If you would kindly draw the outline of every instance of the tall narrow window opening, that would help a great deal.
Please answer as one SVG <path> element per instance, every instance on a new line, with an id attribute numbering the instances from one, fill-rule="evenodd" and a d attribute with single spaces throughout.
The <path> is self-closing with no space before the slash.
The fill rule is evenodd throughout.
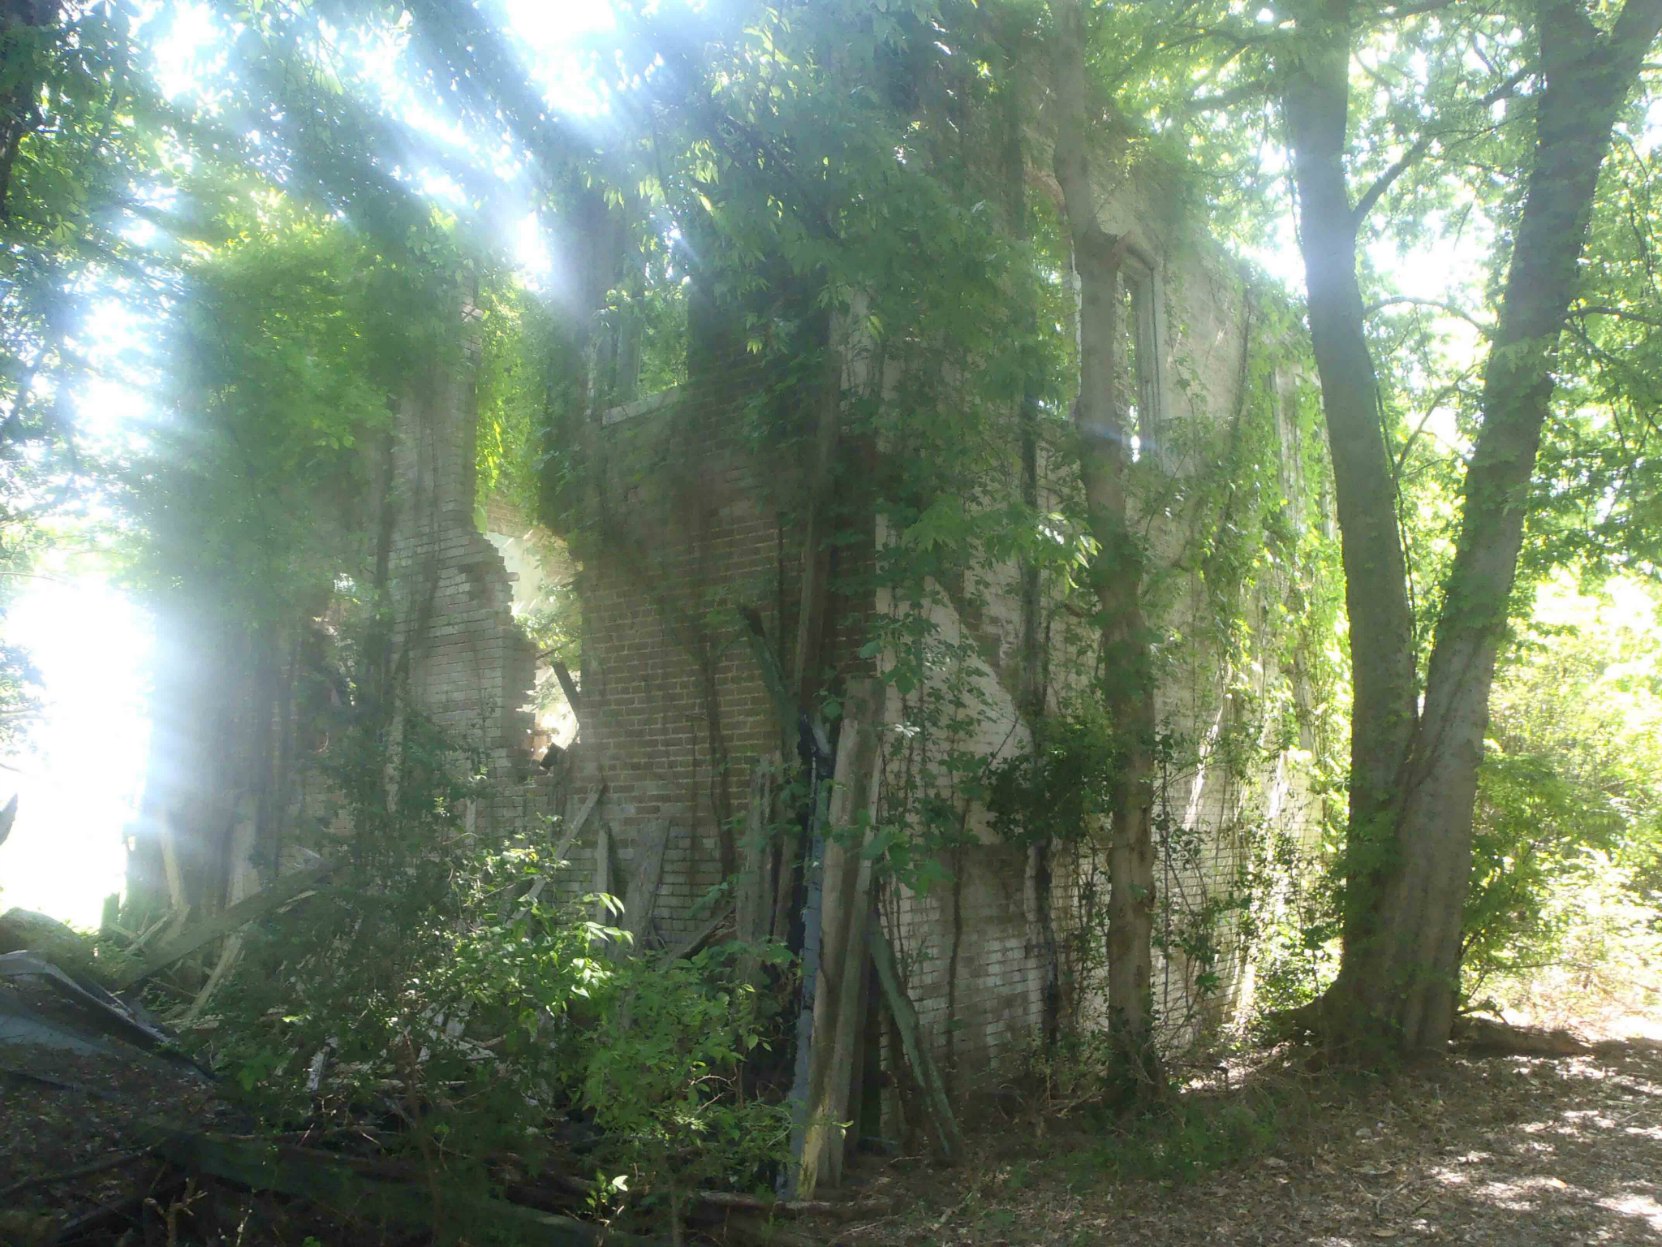
<path id="1" fill-rule="evenodd" d="M 1130 455 L 1134 462 L 1157 451 L 1159 429 L 1158 390 L 1159 360 L 1154 272 L 1150 266 L 1138 259 L 1127 259 L 1121 266 L 1119 280 L 1120 314 L 1118 320 L 1119 344 L 1118 401 L 1125 416 Z"/>

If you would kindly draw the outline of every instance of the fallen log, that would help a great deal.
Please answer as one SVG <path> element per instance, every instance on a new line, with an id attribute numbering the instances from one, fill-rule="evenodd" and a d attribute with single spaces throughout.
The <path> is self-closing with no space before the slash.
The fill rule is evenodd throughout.
<path id="1" fill-rule="evenodd" d="M 814 1199 L 783 1199 L 732 1192 L 699 1190 L 690 1197 L 693 1202 L 704 1206 L 757 1213 L 766 1216 L 790 1216 L 813 1215 L 837 1217 L 844 1219 L 887 1211 L 886 1201 L 855 1201 L 843 1202 Z"/>
<path id="2" fill-rule="evenodd" d="M 824 1216 L 845 1219 L 887 1212 L 891 1205 L 885 1200 L 838 1201 L 816 1199 L 784 1199 L 773 1196 L 714 1190 L 695 1190 L 684 1195 L 685 1202 L 695 1207 L 738 1213 L 751 1213 L 766 1217 Z M 564 1174 L 552 1174 L 510 1187 L 509 1194 L 527 1203 L 535 1203 L 550 1190 L 575 1200 L 588 1201 L 604 1193 L 604 1188 L 596 1183 Z"/>
<path id="3" fill-rule="evenodd" d="M 466 1224 L 472 1241 L 510 1243 L 533 1241 L 555 1247 L 665 1247 L 657 1241 L 490 1196 L 446 1188 L 438 1191 L 418 1176 L 391 1177 L 385 1164 L 358 1162 L 324 1152 L 260 1140 L 177 1131 L 160 1140 L 156 1153 L 186 1173 L 212 1177 L 255 1191 L 268 1191 L 304 1200 L 336 1213 L 381 1224 L 431 1230 L 440 1214 Z"/>

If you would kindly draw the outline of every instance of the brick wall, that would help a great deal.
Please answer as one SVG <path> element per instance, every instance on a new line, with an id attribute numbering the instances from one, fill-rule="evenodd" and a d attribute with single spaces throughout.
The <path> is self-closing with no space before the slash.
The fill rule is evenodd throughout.
<path id="1" fill-rule="evenodd" d="M 781 750 L 772 702 L 739 612 L 742 607 L 759 618 L 776 652 L 795 627 L 800 539 L 788 531 L 777 499 L 792 497 L 796 470 L 753 454 L 745 416 L 767 379 L 742 359 L 721 374 L 607 413 L 603 419 L 597 502 L 578 584 L 584 619 L 581 732 L 574 780 L 579 789 L 607 785 L 599 812 L 618 860 L 612 891 L 625 894 L 638 838 L 655 821 L 671 826 L 649 942 L 676 943 L 696 930 L 709 908 L 700 904 L 720 881 L 720 824 L 743 814 L 752 767 Z M 597 881 L 596 835 L 588 834 L 576 850 L 570 890 Z"/>
<path id="2" fill-rule="evenodd" d="M 389 547 L 388 570 L 395 670 L 404 677 L 411 700 L 467 750 L 480 752 L 491 789 L 468 814 L 479 830 L 504 830 L 536 809 L 523 790 L 530 772 L 528 749 L 531 721 L 525 708 L 534 677 L 535 656 L 530 643 L 512 619 L 511 584 L 500 554 L 475 524 L 475 413 L 470 368 L 450 369 L 435 364 L 424 385 L 412 386 L 395 419 L 388 519 Z"/>
<path id="3" fill-rule="evenodd" d="M 1190 756 L 1161 777 L 1160 798 L 1168 835 L 1156 883 L 1161 901 L 1154 972 L 1155 1006 L 1169 1044 L 1179 1045 L 1237 1017 L 1250 998 L 1251 974 L 1237 914 L 1205 923 L 1218 945 L 1215 963 L 1189 957 L 1179 947 L 1212 903 L 1236 890 L 1268 827 L 1309 843 L 1316 834 L 1319 809 L 1297 750 L 1282 751 L 1244 775 L 1220 757 L 1221 738 L 1243 711 L 1230 687 L 1251 684 L 1261 698 L 1283 680 L 1275 653 L 1261 646 L 1246 673 L 1229 670 L 1205 637 L 1206 588 L 1196 574 L 1180 504 L 1150 520 L 1151 620 L 1164 636 L 1156 712 L 1163 727 L 1191 738 Z M 994 834 L 989 813 L 974 801 L 959 801 L 966 843 L 949 851 L 947 877 L 920 891 L 894 886 L 885 900 L 883 917 L 907 969 L 908 985 L 933 1046 L 965 1090 L 1034 1046 L 1043 1016 L 1046 947 L 1039 925 L 1031 858 Z M 1168 219 L 1128 186 L 1105 207 L 1105 225 L 1116 233 L 1129 231 L 1157 262 L 1154 284 L 1161 357 L 1150 386 L 1157 400 L 1159 437 L 1143 445 L 1178 482 L 1206 467 L 1187 458 L 1197 429 L 1230 420 L 1242 401 L 1243 355 L 1253 343 L 1246 284 L 1241 274 L 1206 246 L 1173 246 L 1137 223 Z M 1018 571 L 1008 565 L 970 569 L 968 586 L 925 585 L 913 600 L 880 597 L 880 610 L 913 613 L 962 656 L 936 665 L 936 687 L 890 699 L 890 720 L 905 723 L 930 696 L 945 696 L 952 681 L 973 708 L 956 737 L 934 741 L 904 733 L 889 736 L 887 770 L 910 773 L 954 747 L 996 757 L 1024 750 L 1031 739 L 1015 708 L 1020 622 Z M 1104 857 L 1088 843 L 1054 850 L 1050 909 L 1059 966 L 1062 1023 L 1088 1027 L 1102 1021 L 1107 872 Z M 1041 607 L 1043 635 L 1049 637 L 1047 706 L 1056 710 L 1089 682 L 1096 648 L 1089 632 L 1052 590 Z M 1052 507 L 1078 487 L 1064 458 L 1041 458 L 1041 505 Z M 1258 637 L 1296 587 L 1271 584 L 1261 599 L 1246 603 L 1248 622 Z M 1289 421 L 1282 419 L 1289 489 L 1303 486 Z M 1297 377 L 1278 377 L 1281 404 L 1292 404 Z M 1199 987 L 1202 973 L 1219 976 L 1217 986 Z"/>

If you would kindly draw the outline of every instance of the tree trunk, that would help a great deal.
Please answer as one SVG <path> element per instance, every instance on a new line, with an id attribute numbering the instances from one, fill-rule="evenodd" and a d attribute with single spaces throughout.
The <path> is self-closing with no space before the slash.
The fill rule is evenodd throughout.
<path id="1" fill-rule="evenodd" d="M 1349 827 L 1343 862 L 1345 948 L 1370 946 L 1376 924 L 1380 877 L 1389 857 L 1394 799 L 1416 719 L 1413 621 L 1376 373 L 1365 334 L 1363 304 L 1357 279 L 1357 221 L 1343 165 L 1348 109 L 1351 28 L 1348 3 L 1328 4 L 1316 27 L 1300 40 L 1301 55 L 1289 76 L 1283 100 L 1298 200 L 1299 240 L 1306 271 L 1309 320 L 1329 435 L 1346 586 L 1353 678 Z"/>
<path id="2" fill-rule="evenodd" d="M 1123 246 L 1098 223 L 1088 152 L 1083 15 L 1080 0 L 1055 0 L 1054 14 L 1056 111 L 1055 172 L 1062 191 L 1080 287 L 1080 391 L 1073 410 L 1088 529 L 1098 548 L 1089 570 L 1097 601 L 1104 676 L 1102 694 L 1114 735 L 1116 769 L 1110 788 L 1112 805 L 1107 850 L 1110 886 L 1107 941 L 1109 1014 L 1112 1037 L 1131 1074 L 1150 1087 L 1161 1082 L 1153 1032 L 1152 983 L 1152 937 L 1155 902 L 1155 857 L 1152 833 L 1153 755 L 1156 722 L 1148 627 L 1142 611 L 1143 546 L 1133 526 L 1128 490 L 1132 433 L 1119 389 L 1119 280 Z"/>
<path id="3" fill-rule="evenodd" d="M 62 6 L 59 0 L 0 0 L 0 60 L 5 64 L 11 84 L 0 97 L 0 221 L 9 219 L 13 168 L 25 137 L 40 126 L 38 103 L 44 59 L 30 47 L 30 28 L 56 27 L 60 23 Z"/>
<path id="4" fill-rule="evenodd" d="M 1482 422 L 1464 487 L 1460 531 L 1428 670 L 1423 710 L 1415 714 L 1412 631 L 1390 471 L 1355 271 L 1358 210 L 1351 205 L 1343 165 L 1352 23 L 1348 0 L 1329 0 L 1302 26 L 1283 99 L 1291 144 L 1312 331 L 1334 464 L 1350 618 L 1354 689 L 1351 815 L 1345 866 L 1347 889 L 1342 966 L 1319 1016 L 1330 1040 L 1385 1040 L 1405 1052 L 1439 1051 L 1449 1038 L 1458 999 L 1461 922 L 1471 866 L 1473 809 L 1496 655 L 1505 630 L 1537 449 L 1554 389 L 1552 370 L 1611 129 L 1646 52 L 1662 26 L 1662 0 L 1629 0 L 1608 36 L 1600 34 L 1575 0 L 1541 0 L 1536 9 L 1544 87 L 1536 107 L 1537 142 L 1484 383 Z"/>

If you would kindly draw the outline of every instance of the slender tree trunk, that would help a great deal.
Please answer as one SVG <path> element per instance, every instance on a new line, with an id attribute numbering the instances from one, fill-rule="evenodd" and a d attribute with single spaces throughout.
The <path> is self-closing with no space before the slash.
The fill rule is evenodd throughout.
<path id="1" fill-rule="evenodd" d="M 1481 427 L 1465 482 L 1459 537 L 1427 675 L 1423 710 L 1415 711 L 1412 627 L 1390 470 L 1355 270 L 1359 210 L 1351 205 L 1343 164 L 1352 27 L 1349 0 L 1325 0 L 1303 16 L 1283 100 L 1291 146 L 1312 331 L 1334 464 L 1350 620 L 1355 698 L 1343 961 L 1321 1013 L 1330 1038 L 1348 1044 L 1369 1036 L 1411 1052 L 1440 1049 L 1449 1037 L 1458 998 L 1461 922 L 1471 865 L 1473 807 L 1496 656 L 1506 625 L 1536 454 L 1553 392 L 1553 362 L 1575 282 L 1598 176 L 1617 114 L 1662 23 L 1662 0 L 1628 0 L 1609 35 L 1600 35 L 1576 0 L 1539 0 L 1536 22 L 1545 87 L 1536 106 L 1537 141 L 1484 386 Z"/>
<path id="2" fill-rule="evenodd" d="M 1364 331 L 1364 309 L 1357 278 L 1357 221 L 1343 165 L 1348 111 L 1351 28 L 1348 2 L 1327 3 L 1312 29 L 1301 30 L 1300 57 L 1290 72 L 1283 99 L 1298 199 L 1299 240 L 1306 271 L 1309 319 L 1329 434 L 1346 585 L 1353 677 L 1349 826 L 1345 862 L 1344 936 L 1346 949 L 1370 946 L 1377 923 L 1378 885 L 1391 851 L 1393 801 L 1416 718 L 1413 623 L 1375 367 Z"/>
<path id="3" fill-rule="evenodd" d="M 1144 550 L 1132 523 L 1128 484 L 1132 432 L 1119 386 L 1119 282 L 1123 245 L 1098 223 L 1089 159 L 1082 6 L 1078 0 L 1057 0 L 1052 6 L 1056 55 L 1054 80 L 1056 103 L 1055 173 L 1062 190 L 1080 288 L 1080 391 L 1073 410 L 1088 528 L 1098 547 L 1089 575 L 1097 599 L 1104 677 L 1102 693 L 1114 734 L 1116 771 L 1110 788 L 1112 804 L 1107 850 L 1110 886 L 1107 945 L 1110 1023 L 1116 1044 L 1132 1073 L 1151 1086 L 1161 1081 L 1152 1026 L 1152 936 L 1155 905 L 1155 858 L 1152 832 L 1153 762 L 1156 716 L 1147 624 L 1142 609 Z"/>

